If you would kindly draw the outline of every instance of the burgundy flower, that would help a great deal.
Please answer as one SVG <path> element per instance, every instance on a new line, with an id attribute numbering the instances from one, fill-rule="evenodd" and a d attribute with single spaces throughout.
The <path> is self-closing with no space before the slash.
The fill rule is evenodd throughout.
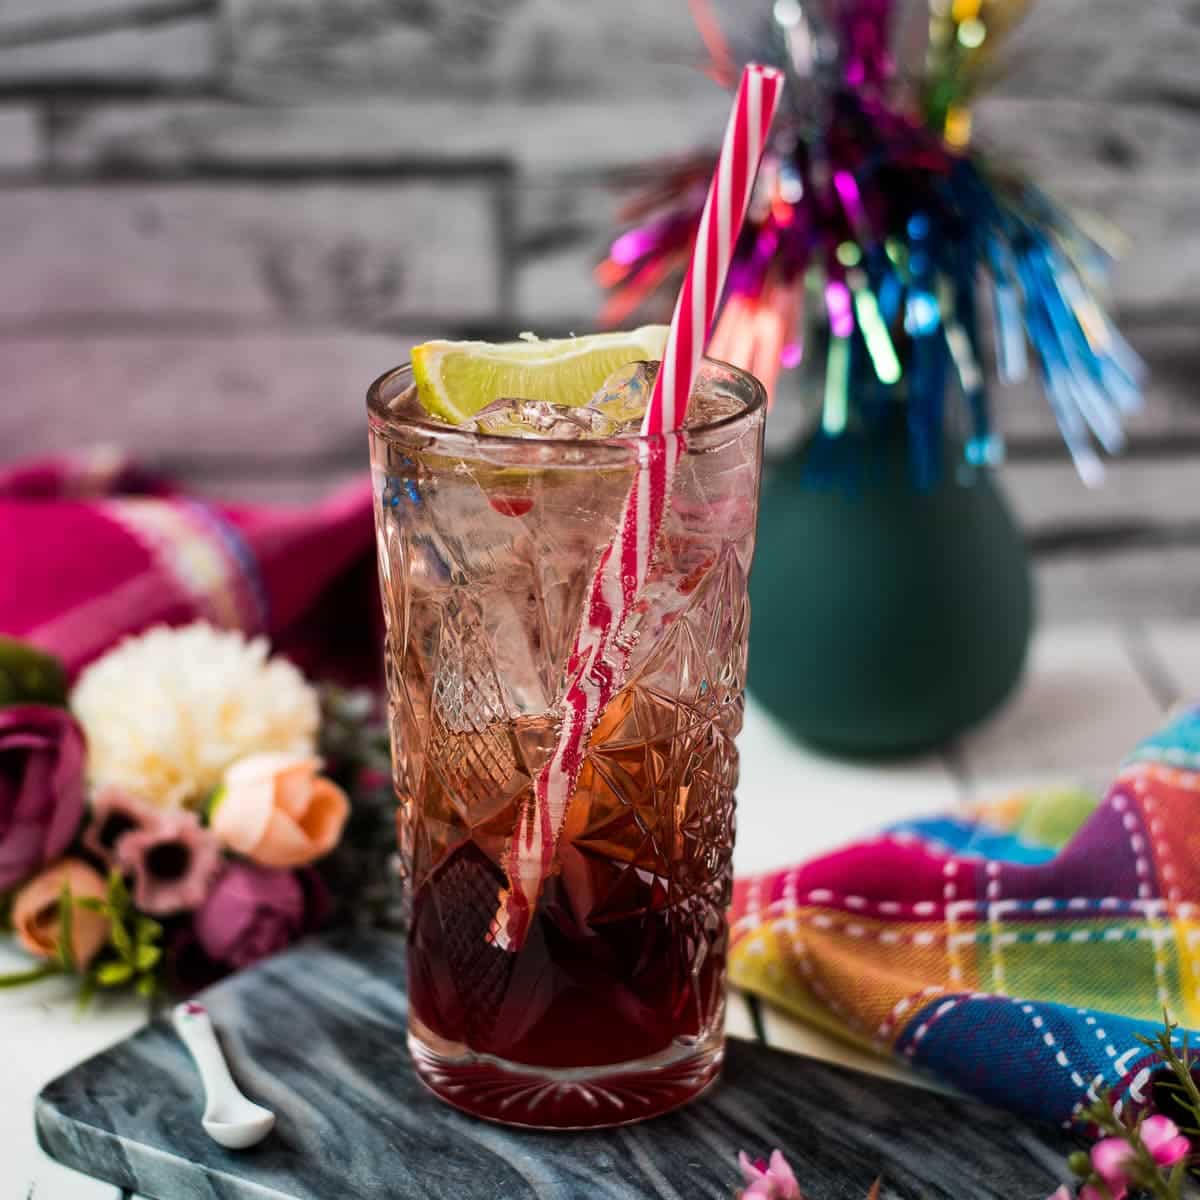
<path id="1" fill-rule="evenodd" d="M 181 809 L 158 813 L 155 822 L 133 832 L 125 832 L 117 841 L 116 856 L 120 865 L 133 875 L 133 900 L 141 911 L 156 915 L 166 915 L 196 909 L 204 902 L 221 864 L 221 850 L 215 837 L 201 825 L 195 814 Z"/>
<path id="2" fill-rule="evenodd" d="M 165 942 L 164 965 L 165 980 L 170 993 L 182 995 L 190 995 L 214 983 L 227 974 L 230 967 L 216 962 L 206 953 L 191 924 L 183 923 L 168 931 Z"/>
<path id="3" fill-rule="evenodd" d="M 318 931 L 326 925 L 334 911 L 334 904 L 329 888 L 324 879 L 315 869 L 309 867 L 296 872 L 297 879 L 301 886 L 305 905 L 302 933 L 306 934 Z"/>
<path id="4" fill-rule="evenodd" d="M 127 834 L 140 832 L 158 827 L 162 822 L 162 811 L 117 789 L 108 788 L 93 797 L 90 806 L 90 817 L 82 837 L 83 846 L 109 867 L 119 866 L 118 845 Z"/>
<path id="5" fill-rule="evenodd" d="M 213 888 L 207 900 L 195 917 L 194 928 L 201 946 L 212 960 L 241 968 L 283 949 L 304 932 L 306 924 L 306 898 L 304 888 L 294 872 L 262 868 L 245 862 L 230 863 Z"/>
<path id="6" fill-rule="evenodd" d="M 63 853 L 80 823 L 83 807 L 83 770 L 86 742 L 81 728 L 66 710 L 43 705 L 31 704 L 0 708 L 0 892 L 21 883 Z"/>

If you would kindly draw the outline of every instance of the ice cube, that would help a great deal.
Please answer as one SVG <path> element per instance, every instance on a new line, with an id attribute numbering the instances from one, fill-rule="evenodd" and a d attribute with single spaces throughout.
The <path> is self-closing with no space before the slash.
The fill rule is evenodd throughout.
<path id="1" fill-rule="evenodd" d="M 639 428 L 651 395 L 660 364 L 655 361 L 633 361 L 618 368 L 610 374 L 588 402 L 586 407 L 602 414 L 611 421 L 618 433 L 636 433 Z"/>
<path id="2" fill-rule="evenodd" d="M 604 414 L 614 425 L 611 436 L 628 436 L 637 434 L 652 394 L 660 363 L 656 361 L 633 361 L 615 370 L 588 402 L 587 406 Z M 701 374 L 690 399 L 685 427 L 692 428 L 713 423 L 735 414 L 744 407 L 743 401 L 726 386 Z"/>
<path id="3" fill-rule="evenodd" d="M 614 423 L 604 414 L 587 406 L 567 406 L 539 400 L 507 398 L 498 398 L 478 411 L 472 419 L 463 423 L 461 427 L 470 431 L 499 436 L 556 439 L 573 439 L 611 435 Z"/>

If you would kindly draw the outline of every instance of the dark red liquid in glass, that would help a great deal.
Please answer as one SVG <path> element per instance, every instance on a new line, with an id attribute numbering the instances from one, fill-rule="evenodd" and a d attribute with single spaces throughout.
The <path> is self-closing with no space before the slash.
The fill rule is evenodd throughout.
<path id="1" fill-rule="evenodd" d="M 409 991 L 412 1025 L 418 1039 L 448 1062 L 472 1056 L 500 1060 L 498 1070 L 542 1071 L 618 1070 L 640 1088 L 636 1065 L 648 1059 L 645 1078 L 654 1078 L 650 1112 L 671 1108 L 697 1093 L 698 1076 L 692 1048 L 702 1047 L 710 1081 L 717 1071 L 722 1012 L 735 759 L 721 722 L 680 718 L 680 705 L 627 692 L 614 700 L 595 730 L 559 846 L 557 871 L 546 881 L 526 943 L 516 952 L 496 948 L 487 937 L 504 879 L 498 864 L 522 794 L 468 808 L 434 781 L 414 815 L 414 856 L 417 880 L 410 940 Z M 596 1123 L 593 1099 L 565 1086 L 527 1122 L 551 1125 Z M 497 1111 L 494 1089 L 478 1081 L 445 1098 L 481 1115 L 513 1120 L 512 1111 Z M 544 741 L 544 731 L 505 727 L 518 756 Z M 477 735 L 446 735 L 460 743 L 454 754 L 484 754 Z M 629 721 L 636 702 L 640 721 Z"/>

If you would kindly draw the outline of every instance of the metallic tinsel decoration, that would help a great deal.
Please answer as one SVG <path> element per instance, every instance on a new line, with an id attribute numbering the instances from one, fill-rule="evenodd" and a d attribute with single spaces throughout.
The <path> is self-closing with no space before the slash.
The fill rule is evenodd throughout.
<path id="1" fill-rule="evenodd" d="M 932 0 L 922 65 L 907 72 L 893 58 L 894 0 L 773 0 L 766 43 L 754 56 L 789 73 L 788 107 L 760 173 L 747 225 L 738 244 L 710 353 L 750 369 L 774 391 L 780 372 L 819 357 L 824 381 L 820 427 L 808 465 L 815 482 L 844 482 L 856 469 L 846 432 L 867 433 L 904 414 L 913 485 L 929 489 L 939 480 L 944 429 L 962 430 L 968 464 L 996 464 L 1004 451 L 992 419 L 986 363 L 1005 384 L 1037 372 L 1068 450 L 1085 482 L 1096 483 L 1103 473 L 1097 446 L 1110 454 L 1123 447 L 1122 417 L 1140 405 L 1141 362 L 1105 313 L 1095 290 L 1112 263 L 1106 249 L 1030 181 L 997 168 L 970 146 L 970 100 L 999 37 L 1019 18 L 1028 0 Z M 632 227 L 615 240 L 597 275 L 612 291 L 604 317 L 617 323 L 661 290 L 673 291 L 693 238 L 713 159 L 708 156 L 676 165 L 625 210 Z M 709 73 L 724 82 L 736 77 L 735 59 L 703 0 L 691 4 L 713 59 Z M 985 354 L 982 306 L 990 304 L 994 344 Z"/>

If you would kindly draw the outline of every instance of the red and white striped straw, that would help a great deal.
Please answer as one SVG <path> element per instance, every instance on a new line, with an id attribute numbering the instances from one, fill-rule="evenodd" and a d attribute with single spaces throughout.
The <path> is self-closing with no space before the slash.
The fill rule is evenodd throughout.
<path id="1" fill-rule="evenodd" d="M 558 839 L 590 735 L 601 712 L 623 684 L 629 654 L 619 635 L 647 576 L 651 552 L 658 539 L 682 442 L 679 435 L 742 224 L 782 87 L 782 74 L 774 69 L 751 63 L 743 71 L 685 278 L 673 313 L 662 361 L 642 425 L 638 470 L 624 503 L 616 536 L 603 552 L 588 591 L 588 602 L 567 665 L 568 686 L 561 707 L 561 727 L 554 753 L 535 781 L 532 802 L 522 810 L 504 859 L 507 880 L 489 936 L 501 949 L 518 950 L 525 940 L 541 888 L 553 864 Z"/>

